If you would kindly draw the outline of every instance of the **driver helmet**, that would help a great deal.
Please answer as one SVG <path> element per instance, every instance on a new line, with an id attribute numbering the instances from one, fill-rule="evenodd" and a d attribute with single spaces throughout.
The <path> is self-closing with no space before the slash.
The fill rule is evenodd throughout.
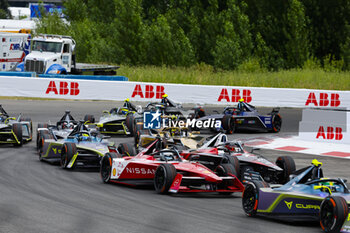
<path id="1" fill-rule="evenodd" d="M 238 110 L 242 111 L 243 109 L 243 105 L 244 99 L 242 98 L 240 99 L 239 100 L 239 101 L 237 105 Z"/>
<path id="2" fill-rule="evenodd" d="M 168 101 L 167 100 L 168 95 L 167 94 L 163 94 L 162 97 L 161 103 L 163 104 L 167 104 Z"/>
<path id="3" fill-rule="evenodd" d="M 68 128 L 68 123 L 67 122 L 63 122 L 62 127 L 62 129 L 64 129 Z"/>
<path id="4" fill-rule="evenodd" d="M 90 139 L 89 134 L 85 133 L 83 133 L 80 137 L 81 141 L 88 141 Z"/>
<path id="5" fill-rule="evenodd" d="M 67 126 L 68 129 L 73 129 L 74 127 L 74 125 L 71 121 Z"/>

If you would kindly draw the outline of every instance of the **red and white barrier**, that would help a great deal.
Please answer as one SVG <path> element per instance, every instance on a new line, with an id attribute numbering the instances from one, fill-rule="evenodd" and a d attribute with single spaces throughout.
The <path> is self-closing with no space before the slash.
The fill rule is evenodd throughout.
<path id="1" fill-rule="evenodd" d="M 350 91 L 331 91 L 304 89 L 271 88 L 249 87 L 220 86 L 198 85 L 173 84 L 155 83 L 107 81 L 43 78 L 11 77 L 0 76 L 0 96 L 38 97 L 45 98 L 79 99 L 92 100 L 123 100 L 128 97 L 132 100 L 149 102 L 156 101 L 165 93 L 169 95 L 169 98 L 179 103 L 192 103 L 229 105 L 237 102 L 241 97 L 247 102 L 257 106 L 276 107 L 298 107 L 302 108 L 307 107 L 330 108 L 350 108 Z"/>

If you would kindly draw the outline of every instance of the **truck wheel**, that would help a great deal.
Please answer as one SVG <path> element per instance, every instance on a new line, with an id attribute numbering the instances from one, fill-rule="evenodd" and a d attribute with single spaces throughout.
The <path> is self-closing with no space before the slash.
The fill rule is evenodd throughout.
<path id="1" fill-rule="evenodd" d="M 279 132 L 281 128 L 282 123 L 282 119 L 279 114 L 276 114 L 272 116 L 272 127 L 271 131 L 275 133 Z"/>
<path id="2" fill-rule="evenodd" d="M 161 164 L 157 167 L 154 178 L 154 185 L 156 192 L 160 194 L 164 194 L 168 193 L 169 190 L 173 181 L 174 181 L 176 174 L 177 174 L 176 169 L 173 164 L 163 163 L 165 164 Z"/>
<path id="3" fill-rule="evenodd" d="M 283 184 L 289 181 L 289 176 L 295 172 L 296 168 L 295 163 L 293 158 L 289 156 L 279 156 L 276 161 L 276 165 L 283 169 L 283 171 L 280 176 L 279 178 L 279 182 L 282 184 Z"/>
<path id="4" fill-rule="evenodd" d="M 128 113 L 125 120 L 125 124 L 128 129 L 130 133 L 130 136 L 134 136 L 135 132 L 134 131 L 134 120 L 135 118 L 133 113 Z"/>
<path id="5" fill-rule="evenodd" d="M 340 231 L 344 223 L 344 222 L 348 216 L 348 206 L 346 201 L 343 197 L 337 196 L 328 196 L 322 201 L 320 209 L 320 224 L 324 232 L 335 233 Z"/>
<path id="6" fill-rule="evenodd" d="M 53 139 L 53 136 L 50 134 L 46 132 L 40 136 L 39 142 L 37 147 L 39 156 L 39 160 L 42 161 L 43 161 L 43 156 L 45 152 L 43 150 L 44 145 L 45 141 L 45 140 L 49 139 Z"/>
<path id="7" fill-rule="evenodd" d="M 84 122 L 93 123 L 95 123 L 95 119 L 93 115 L 85 115 L 84 118 Z"/>
<path id="8" fill-rule="evenodd" d="M 109 183 L 111 178 L 112 166 L 114 157 L 115 158 L 120 158 L 122 157 L 120 154 L 112 152 L 109 152 L 104 155 L 101 161 L 100 172 L 101 177 L 103 182 L 105 183 Z"/>
<path id="9" fill-rule="evenodd" d="M 235 119 L 230 115 L 224 115 L 224 117 L 222 119 L 222 128 L 225 130 L 227 134 L 231 134 L 234 133 L 236 125 L 235 127 Z"/>
<path id="10" fill-rule="evenodd" d="M 119 151 L 121 155 L 126 156 L 135 156 L 137 154 L 136 151 L 135 147 L 130 143 L 120 143 L 118 147 L 118 151 Z"/>
<path id="11" fill-rule="evenodd" d="M 253 217 L 256 216 L 259 199 L 259 194 L 260 188 L 266 188 L 270 186 L 265 182 L 263 181 L 251 180 L 246 186 L 243 193 L 242 198 L 242 206 L 247 216 Z"/>
<path id="12" fill-rule="evenodd" d="M 17 139 L 17 140 L 18 141 L 14 142 L 14 146 L 18 146 L 19 147 L 23 145 L 23 138 L 22 125 L 19 123 L 15 123 L 12 125 L 12 129 L 14 134 Z"/>
<path id="13" fill-rule="evenodd" d="M 70 162 L 75 154 L 77 153 L 77 149 L 75 143 L 65 142 L 67 143 L 64 143 L 62 148 L 61 151 L 61 157 L 60 164 L 62 168 L 67 169 L 68 169 L 67 167 Z M 74 169 L 75 165 L 75 162 L 74 162 L 70 169 Z"/>

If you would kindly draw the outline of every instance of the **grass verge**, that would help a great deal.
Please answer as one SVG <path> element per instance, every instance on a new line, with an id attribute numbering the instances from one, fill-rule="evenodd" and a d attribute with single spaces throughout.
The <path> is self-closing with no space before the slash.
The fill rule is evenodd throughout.
<path id="1" fill-rule="evenodd" d="M 211 66 L 199 65 L 193 67 L 187 68 L 178 67 L 174 68 L 164 67 L 146 66 L 138 67 L 122 65 L 118 71 L 118 75 L 122 75 L 128 77 L 130 81 L 154 82 L 167 83 L 197 84 L 206 85 L 244 86 L 257 87 L 293 88 L 323 89 L 326 90 L 350 90 L 350 72 L 330 72 L 319 69 L 300 69 L 286 70 L 275 72 L 262 71 L 260 72 L 228 71 L 223 71 L 215 72 Z"/>

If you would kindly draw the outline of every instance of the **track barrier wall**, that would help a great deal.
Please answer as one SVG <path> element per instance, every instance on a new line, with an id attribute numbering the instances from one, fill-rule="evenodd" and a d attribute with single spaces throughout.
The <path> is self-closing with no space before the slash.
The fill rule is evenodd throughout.
<path id="1" fill-rule="evenodd" d="M 250 87 L 224 86 L 195 85 L 175 84 L 134 82 L 116 81 L 86 80 L 80 79 L 64 79 L 60 77 L 57 78 L 50 76 L 44 78 L 32 77 L 16 77 L 0 76 L 0 96 L 29 97 L 70 99 L 93 100 L 123 100 L 128 97 L 133 101 L 137 101 L 152 102 L 159 101 L 164 93 L 168 94 L 169 98 L 179 103 L 231 105 L 235 104 L 239 99 L 244 98 L 246 102 L 256 106 L 277 107 L 340 109 L 350 109 L 350 91 L 342 91 L 302 89 L 272 88 Z"/>

